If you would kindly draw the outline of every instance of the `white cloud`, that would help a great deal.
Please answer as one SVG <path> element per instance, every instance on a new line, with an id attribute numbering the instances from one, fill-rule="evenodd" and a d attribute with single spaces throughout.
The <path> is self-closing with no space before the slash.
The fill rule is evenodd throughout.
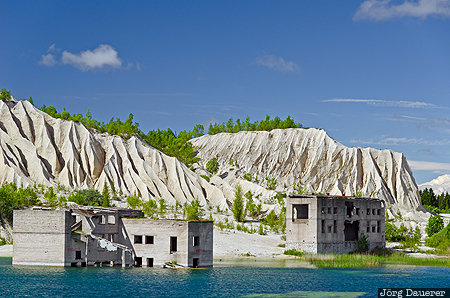
<path id="1" fill-rule="evenodd" d="M 394 4 L 392 0 L 365 0 L 359 7 L 353 18 L 354 21 L 365 19 L 377 21 L 402 17 L 412 17 L 424 19 L 430 16 L 450 17 L 450 0 L 406 0 L 399 4 Z"/>
<path id="2" fill-rule="evenodd" d="M 409 160 L 408 163 L 411 167 L 414 170 L 421 171 L 419 170 L 430 171 L 450 171 L 450 163 L 429 162 L 425 161 L 415 161 Z"/>
<path id="3" fill-rule="evenodd" d="M 350 139 L 350 143 L 354 144 L 375 145 L 379 145 L 388 146 L 406 144 L 436 146 L 450 145 L 450 140 L 441 139 L 437 140 L 428 140 L 420 138 L 393 137 L 384 137 L 384 136 L 377 140 L 371 139 L 366 140 L 356 139 Z"/>
<path id="4" fill-rule="evenodd" d="M 119 68 L 122 66 L 122 61 L 118 56 L 118 52 L 113 48 L 109 45 L 102 44 L 104 45 L 99 45 L 96 49 L 83 51 L 78 54 L 74 54 L 67 51 L 63 51 L 61 60 L 63 64 L 68 64 L 73 66 L 83 71 L 86 71 L 98 68 L 108 67 Z"/>
<path id="5" fill-rule="evenodd" d="M 408 115 L 398 114 L 394 114 L 387 118 L 386 118 L 387 120 L 398 121 L 405 121 L 403 120 L 412 121 L 425 121 L 426 119 L 426 118 L 414 116 Z"/>
<path id="6" fill-rule="evenodd" d="M 51 44 L 47 50 L 47 52 L 56 52 L 60 50 L 56 48 L 55 43 L 54 43 L 52 44 Z"/>
<path id="7" fill-rule="evenodd" d="M 48 55 L 41 55 L 41 61 L 40 59 L 39 64 L 50 67 L 54 66 L 57 63 L 55 58 L 54 55 L 50 54 L 46 54 Z"/>
<path id="8" fill-rule="evenodd" d="M 278 57 L 271 55 L 262 55 L 264 56 L 259 56 L 256 60 L 256 64 L 259 65 L 263 66 L 276 71 L 285 72 L 296 72 L 301 71 L 299 67 L 295 62 L 291 61 L 285 61 L 282 57 Z"/>
<path id="9" fill-rule="evenodd" d="M 327 102 L 350 103 L 363 103 L 369 105 L 379 106 L 394 107 L 417 108 L 436 108 L 439 107 L 433 104 L 419 101 L 403 101 L 405 100 L 397 101 L 386 100 L 368 99 L 360 99 L 340 98 L 331 99 L 323 100 L 323 102 Z"/>

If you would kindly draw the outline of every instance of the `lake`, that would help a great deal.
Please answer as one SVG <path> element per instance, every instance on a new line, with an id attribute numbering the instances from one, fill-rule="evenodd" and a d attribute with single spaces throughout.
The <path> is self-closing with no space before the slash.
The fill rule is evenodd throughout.
<path id="1" fill-rule="evenodd" d="M 11 265 L 11 258 L 0 258 L 0 295 L 9 296 L 118 296 L 143 296 L 208 297 L 240 296 L 259 297 L 277 297 L 269 294 L 278 294 L 282 297 L 377 297 L 377 288 L 382 287 L 445 287 L 450 285 L 450 267 L 393 266 L 355 269 L 324 269 L 297 267 L 302 264 L 296 260 L 254 261 L 250 259 L 216 262 L 216 267 L 209 269 L 172 269 L 150 268 L 100 268 L 16 267 Z"/>

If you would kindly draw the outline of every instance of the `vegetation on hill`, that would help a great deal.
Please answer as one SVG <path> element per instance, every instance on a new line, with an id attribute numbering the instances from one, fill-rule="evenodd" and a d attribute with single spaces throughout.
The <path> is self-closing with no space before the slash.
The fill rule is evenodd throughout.
<path id="1" fill-rule="evenodd" d="M 5 101 L 10 101 L 12 98 L 11 92 L 10 91 L 5 89 L 1 89 L 0 92 L 0 100 Z"/>
<path id="2" fill-rule="evenodd" d="M 271 120 L 269 115 L 263 120 L 252 122 L 250 122 L 250 118 L 247 116 L 244 121 L 237 119 L 235 123 L 231 117 L 227 122 L 210 124 L 208 132 L 209 135 L 212 135 L 225 132 L 228 133 L 236 133 L 242 131 L 269 131 L 275 129 L 300 128 L 306 128 L 301 124 L 295 122 L 289 115 L 285 120 L 281 120 L 278 116 Z"/>
<path id="3" fill-rule="evenodd" d="M 128 117 L 124 122 L 119 118 L 112 118 L 106 123 L 95 120 L 89 110 L 85 115 L 79 113 L 75 114 L 71 114 L 65 109 L 59 113 L 55 107 L 43 105 L 40 110 L 55 118 L 69 120 L 82 123 L 86 127 L 97 130 L 103 133 L 107 133 L 120 136 L 127 139 L 133 135 L 138 135 L 146 142 L 153 147 L 167 155 L 175 157 L 180 161 L 190 167 L 198 160 L 196 153 L 189 140 L 204 135 L 204 129 L 203 125 L 197 125 L 190 131 L 185 129 L 179 133 L 174 132 L 169 128 L 166 130 L 151 130 L 146 133 L 139 129 L 139 123 L 133 121 L 133 114 L 130 113 Z M 271 119 L 269 115 L 263 120 L 251 122 L 248 115 L 243 122 L 238 118 L 235 122 L 231 117 L 227 122 L 210 124 L 208 134 L 212 135 L 223 132 L 234 133 L 241 131 L 269 131 L 273 129 L 298 128 L 305 128 L 302 124 L 295 122 L 289 115 L 284 121 L 278 117 Z M 1 88 L 0 93 L 0 100 L 9 101 L 12 99 L 11 92 Z M 31 96 L 28 100 L 33 103 Z"/>
<path id="4" fill-rule="evenodd" d="M 439 253 L 443 254 L 450 255 L 450 224 L 446 224 L 448 225 L 443 229 L 436 233 L 431 237 L 426 240 L 425 243 L 428 246 L 435 248 L 438 252 Z"/>
<path id="5" fill-rule="evenodd" d="M 148 144 L 167 155 L 175 157 L 180 161 L 190 167 L 198 160 L 196 153 L 189 140 L 204 135 L 204 129 L 203 125 L 197 125 L 190 131 L 184 130 L 177 134 L 169 128 L 166 130 L 151 130 L 146 133 L 139 129 L 139 123 L 133 121 L 133 114 L 130 113 L 128 117 L 124 122 L 117 118 L 113 118 L 107 123 L 100 122 L 94 119 L 88 109 L 85 116 L 81 114 L 71 114 L 65 110 L 59 113 L 55 107 L 43 105 L 41 109 L 44 112 L 53 117 L 82 123 L 85 126 L 99 131 L 103 133 L 108 133 L 112 135 L 118 135 L 124 138 L 128 138 L 133 135 L 138 135 Z M 267 115 L 265 120 L 250 122 L 249 116 L 242 122 L 239 118 L 234 123 L 231 117 L 227 122 L 219 124 L 215 123 L 210 125 L 208 134 L 213 135 L 222 132 L 257 131 L 265 130 L 269 131 L 278 128 L 303 128 L 302 124 L 295 122 L 289 115 L 284 121 L 277 117 L 271 119 Z M 214 169 L 218 168 L 218 164 L 214 165 Z"/>
<path id="6" fill-rule="evenodd" d="M 432 212 L 437 213 L 450 213 L 450 195 L 448 192 L 439 194 L 439 195 L 435 194 L 432 188 L 425 188 L 424 190 L 420 190 L 421 201 L 424 206 L 429 210 Z"/>
<path id="7" fill-rule="evenodd" d="M 38 200 L 36 191 L 32 188 L 28 187 L 26 188 L 18 187 L 13 183 L 5 183 L 0 188 L 0 220 L 3 224 L 5 221 L 12 225 L 13 214 L 13 210 L 21 208 L 25 206 L 30 206 L 38 204 L 39 200 Z"/>

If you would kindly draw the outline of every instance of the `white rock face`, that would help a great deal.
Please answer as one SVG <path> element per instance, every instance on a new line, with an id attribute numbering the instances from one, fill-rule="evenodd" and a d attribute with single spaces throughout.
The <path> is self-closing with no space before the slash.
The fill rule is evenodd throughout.
<path id="1" fill-rule="evenodd" d="M 0 183 L 11 182 L 24 186 L 38 184 L 55 187 L 58 183 L 71 189 L 93 188 L 102 191 L 105 182 L 109 184 L 113 181 L 116 191 L 122 190 L 124 194 L 138 194 L 145 200 L 152 198 L 163 198 L 169 205 L 198 199 L 202 205 L 218 205 L 222 208 L 226 208 L 227 204 L 222 192 L 189 169 L 175 158 L 166 155 L 151 147 L 137 137 L 132 137 L 128 140 L 87 129 L 80 123 L 54 118 L 37 109 L 27 101 L 14 101 L 6 102 L 0 101 Z"/>
<path id="2" fill-rule="evenodd" d="M 435 194 L 439 194 L 447 192 L 450 192 L 450 175 L 446 174 L 447 175 L 442 175 L 428 182 L 419 185 L 419 189 L 432 188 Z"/>
<path id="3" fill-rule="evenodd" d="M 173 157 L 169 157 L 148 145 L 136 136 L 127 140 L 88 129 L 79 123 L 53 118 L 37 109 L 27 101 L 0 102 L 0 183 L 11 182 L 24 186 L 37 184 L 56 187 L 58 183 L 70 189 L 94 188 L 101 191 L 105 183 L 114 184 L 117 191 L 121 190 L 125 194 L 139 194 L 144 200 L 162 198 L 169 204 L 182 203 L 198 199 L 203 206 L 219 206 L 222 210 L 227 209 L 234 197 L 234 186 L 239 183 L 245 192 L 251 191 L 256 202 L 263 202 L 263 210 L 279 209 L 274 198 L 276 191 L 267 189 L 264 177 L 275 178 L 277 191 L 290 192 L 295 183 L 299 183 L 311 192 L 351 195 L 357 191 L 383 199 L 395 209 L 417 218 L 417 211 L 423 210 L 420 204 L 418 189 L 404 155 L 388 150 L 377 150 L 369 148 L 348 148 L 330 138 L 323 130 L 311 129 L 290 129 L 267 132 L 244 132 L 229 134 L 208 135 L 192 140 L 200 158 L 198 173 L 202 174 L 205 163 L 216 156 L 220 165 L 219 173 L 209 183 Z M 243 179 L 244 173 L 251 173 L 254 178 L 252 182 Z"/>
<path id="4" fill-rule="evenodd" d="M 264 177 L 275 178 L 277 182 L 276 190 L 285 191 L 291 191 L 296 182 L 307 188 L 309 192 L 319 192 L 339 195 L 344 194 L 349 195 L 358 192 L 385 200 L 390 205 L 395 209 L 413 213 L 424 210 L 420 203 L 419 192 L 410 168 L 404 155 L 390 150 L 378 150 L 370 148 L 349 148 L 330 138 L 323 130 L 315 129 L 278 129 L 268 132 L 264 131 L 256 132 L 223 133 L 215 135 L 206 135 L 191 141 L 194 146 L 198 151 L 199 163 L 203 168 L 211 158 L 216 157 L 220 165 L 218 175 L 231 185 L 244 182 L 242 178 L 245 173 L 259 173 L 258 185 L 264 185 Z"/>

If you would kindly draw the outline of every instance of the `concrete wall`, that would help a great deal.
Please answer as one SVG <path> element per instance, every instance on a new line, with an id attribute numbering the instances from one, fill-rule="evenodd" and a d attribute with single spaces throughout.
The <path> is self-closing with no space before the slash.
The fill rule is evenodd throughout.
<path id="1" fill-rule="evenodd" d="M 287 202 L 286 217 L 286 249 L 295 249 L 313 253 L 317 253 L 317 231 L 318 227 L 317 220 L 318 220 L 317 215 L 318 214 L 317 201 L 315 198 L 304 197 L 300 198 L 288 198 Z M 308 205 L 308 219 L 298 219 L 294 218 L 294 212 L 293 205 L 306 204 Z"/>
<path id="2" fill-rule="evenodd" d="M 357 240 L 362 232 L 368 236 L 368 241 L 371 249 L 385 246 L 384 232 L 385 230 L 385 220 L 384 205 L 382 201 L 362 198 L 311 196 L 289 198 L 287 202 L 287 231 L 286 238 L 287 242 L 286 247 L 288 249 L 293 248 L 312 253 L 347 253 L 355 251 L 357 247 Z M 310 203 L 309 223 L 307 220 L 293 218 L 293 205 Z M 345 235 L 345 223 L 350 224 L 354 223 L 358 227 L 357 238 L 353 241 L 346 240 Z"/>
<path id="3" fill-rule="evenodd" d="M 14 228 L 13 239 L 14 243 L 13 248 L 13 265 L 36 265 L 59 266 L 69 266 L 68 257 L 66 254 L 66 249 L 67 244 L 70 240 L 70 229 L 71 217 L 70 212 L 62 210 L 55 210 L 51 211 L 43 210 L 34 210 L 29 209 L 25 210 L 14 210 L 13 230 Z"/>
<path id="4" fill-rule="evenodd" d="M 213 222 L 211 221 L 206 222 L 202 221 L 192 221 L 188 223 L 188 266 L 193 267 L 193 258 L 198 258 L 199 262 L 198 267 L 213 267 Z M 194 247 L 194 237 L 199 237 L 199 243 Z"/>
<path id="5" fill-rule="evenodd" d="M 96 216 L 89 217 L 85 216 L 81 216 L 82 222 L 82 231 L 87 234 L 92 234 L 119 244 L 120 238 L 119 233 L 121 225 L 121 222 L 117 211 L 98 211 Z M 109 251 L 105 248 L 101 248 L 98 244 L 98 240 L 88 237 L 87 247 L 88 253 L 86 261 L 88 265 L 92 265 L 96 263 L 111 262 L 115 264 L 121 264 L 122 260 L 122 250 L 120 249 L 113 251 Z"/>
<path id="6" fill-rule="evenodd" d="M 205 221 L 194 222 L 173 220 L 155 220 L 140 218 L 120 218 L 118 211 L 96 211 L 97 215 L 90 213 L 77 211 L 73 213 L 65 210 L 36 210 L 29 209 L 14 211 L 14 232 L 13 265 L 42 265 L 65 266 L 102 263 L 122 264 L 124 250 L 120 245 L 125 245 L 131 250 L 133 256 L 142 258 L 142 265 L 146 266 L 149 258 L 153 259 L 153 266 L 160 266 L 168 262 L 174 261 L 183 266 L 194 266 L 194 259 L 198 261 L 197 266 L 204 267 L 213 266 L 213 223 Z M 101 239 L 110 249 L 100 247 L 98 237 L 103 238 L 117 244 L 111 244 Z M 177 251 L 171 251 L 171 237 L 177 237 Z M 81 221 L 83 226 L 74 228 L 80 230 L 84 233 L 70 231 L 72 225 Z M 132 264 L 131 253 L 125 253 L 126 264 Z M 142 243 L 135 243 L 134 236 L 142 236 Z M 147 243 L 146 236 L 153 236 L 153 244 Z"/>
<path id="7" fill-rule="evenodd" d="M 192 266 L 192 258 L 199 258 L 199 266 L 212 266 L 213 261 L 212 252 L 212 231 L 213 229 L 212 222 L 193 222 L 173 220 L 132 219 L 122 218 L 124 230 L 120 235 L 124 239 L 120 239 L 120 243 L 132 247 L 136 257 L 141 257 L 143 266 L 146 266 L 148 258 L 152 258 L 154 267 L 163 265 L 167 262 L 175 261 L 179 264 L 185 266 Z M 177 252 L 170 252 L 170 241 L 171 237 L 177 237 Z M 198 247 L 193 247 L 193 236 L 200 236 L 200 243 Z M 138 244 L 134 243 L 135 236 L 143 236 L 143 244 Z M 153 236 L 153 244 L 147 244 L 145 240 L 145 236 Z"/>

